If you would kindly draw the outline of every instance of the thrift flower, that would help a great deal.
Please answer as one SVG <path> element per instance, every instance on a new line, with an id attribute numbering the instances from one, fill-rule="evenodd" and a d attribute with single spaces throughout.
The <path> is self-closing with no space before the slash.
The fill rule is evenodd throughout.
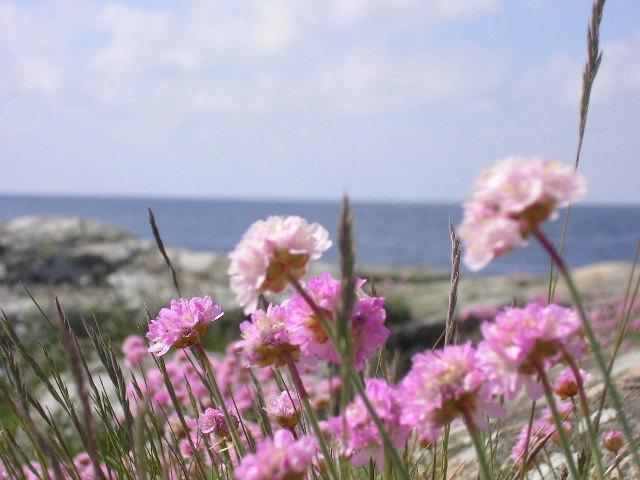
<path id="1" fill-rule="evenodd" d="M 298 345 L 294 345 L 291 339 L 290 333 L 285 323 L 286 311 L 282 306 L 270 304 L 266 312 L 262 310 L 256 310 L 251 315 L 251 322 L 245 321 L 240 326 L 243 339 L 240 345 L 249 362 L 264 367 L 270 365 L 283 366 L 287 361 L 290 356 L 294 361 L 298 361 L 300 356 L 300 349 Z"/>
<path id="2" fill-rule="evenodd" d="M 357 467 L 367 465 L 370 460 L 374 460 L 380 469 L 384 466 L 384 445 L 383 440 L 361 397 L 359 396 L 347 406 L 342 416 L 329 420 L 329 426 L 338 441 L 342 443 L 343 455 L 349 458 L 352 464 Z M 391 438 L 395 448 L 402 449 L 407 439 L 411 429 L 409 426 L 401 424 L 400 419 L 402 408 L 395 388 L 382 379 L 367 379 L 365 387 L 366 394 L 384 425 Z"/>
<path id="3" fill-rule="evenodd" d="M 301 405 L 299 399 L 293 392 L 284 391 L 270 401 L 266 408 L 268 415 L 272 418 L 282 427 L 291 430 L 298 424 L 301 413 Z"/>
<path id="4" fill-rule="evenodd" d="M 201 415 L 198 420 L 198 427 L 203 433 L 208 434 L 212 433 L 222 438 L 230 438 L 230 428 L 226 421 L 223 411 L 217 408 L 207 408 Z M 236 428 L 239 426 L 239 421 L 233 412 L 229 412 L 232 422 Z"/>
<path id="5" fill-rule="evenodd" d="M 437 440 L 443 427 L 459 416 L 463 416 L 467 422 L 474 422 L 467 427 L 488 428 L 487 422 L 484 418 L 485 414 L 496 416 L 504 414 L 503 408 L 499 405 L 491 402 L 492 391 L 487 373 L 479 367 L 479 356 L 475 349 L 468 344 L 447 346 L 443 349 L 416 354 L 413 358 L 411 369 L 400 385 L 400 397 L 402 405 L 401 421 L 405 425 L 416 428 L 421 439 L 431 442 Z"/>
<path id="6" fill-rule="evenodd" d="M 602 443 L 603 447 L 613 453 L 617 453 L 624 445 L 624 436 L 620 430 L 615 429 L 608 432 L 603 436 Z"/>
<path id="7" fill-rule="evenodd" d="M 525 384 L 531 397 L 536 398 L 542 394 L 541 386 L 533 379 L 539 368 L 548 369 L 560 362 L 565 352 L 579 359 L 584 350 L 584 344 L 581 338 L 582 326 L 577 313 L 573 310 L 553 304 L 545 307 L 537 303 L 531 303 L 523 308 L 507 308 L 497 315 L 494 322 L 487 322 L 481 325 L 481 331 L 484 339 L 479 346 L 480 360 L 497 390 L 493 393 L 501 393 L 510 399 L 514 398 Z"/>
<path id="8" fill-rule="evenodd" d="M 195 345 L 199 343 L 209 324 L 222 316 L 223 312 L 221 307 L 213 302 L 210 296 L 195 297 L 190 300 L 183 298 L 171 300 L 170 308 L 161 309 L 156 319 L 150 323 L 147 337 L 153 344 L 148 348 L 151 353 L 158 355 L 164 355 L 171 347 L 182 348 Z"/>
<path id="9" fill-rule="evenodd" d="M 572 167 L 539 157 L 530 158 L 510 157 L 499 162 L 494 166 L 482 172 L 475 184 L 472 201 L 464 205 L 463 221 L 460 227 L 460 235 L 466 246 L 465 262 L 471 270 L 480 270 L 495 258 L 519 247 L 526 245 L 526 238 L 536 230 L 541 223 L 550 218 L 554 220 L 557 216 L 557 208 L 565 207 L 585 194 L 586 190 L 586 182 L 583 176 L 575 171 Z"/>
<path id="10" fill-rule="evenodd" d="M 511 454 L 511 458 L 515 461 L 517 465 L 521 465 L 525 461 L 524 454 L 526 449 L 528 456 L 542 442 L 547 438 L 555 443 L 559 443 L 559 436 L 556 425 L 547 419 L 535 420 L 531 425 L 530 433 L 528 422 L 523 426 L 519 434 L 517 442 L 512 449 Z M 572 429 L 570 422 L 563 422 L 563 428 L 570 436 Z M 527 449 L 527 437 L 529 437 L 529 443 Z"/>
<path id="11" fill-rule="evenodd" d="M 247 231 L 240 242 L 229 256 L 231 261 L 228 271 L 230 278 L 230 288 L 235 293 L 237 301 L 248 314 L 256 308 L 259 293 L 277 293 L 283 291 L 289 282 L 289 276 L 299 280 L 305 273 L 309 261 L 318 259 L 332 245 L 327 231 L 317 223 L 310 224 L 303 218 L 296 216 L 269 216 L 267 220 L 255 222 Z"/>
<path id="12" fill-rule="evenodd" d="M 350 323 L 351 342 L 354 364 L 359 371 L 364 367 L 365 363 L 388 339 L 390 332 L 384 325 L 386 318 L 385 299 L 380 297 L 370 297 L 361 288 L 365 281 L 361 279 L 358 283 L 357 299 Z M 296 293 L 287 304 L 287 322 L 293 342 L 299 344 L 303 353 L 333 363 L 341 363 L 340 355 L 332 343 L 320 319 L 302 296 Z M 329 272 L 325 272 L 308 281 L 306 287 L 308 293 L 325 315 L 330 324 L 335 324 L 337 312 L 341 299 L 341 282 L 333 278 Z"/>
<path id="13" fill-rule="evenodd" d="M 127 366 L 131 367 L 141 364 L 148 352 L 147 348 L 142 338 L 137 335 L 130 335 L 123 342 L 121 348 L 124 355 L 125 363 Z"/>
<path id="14" fill-rule="evenodd" d="M 239 480 L 303 480 L 306 476 L 306 472 L 317 453 L 317 440 L 307 435 L 296 441 L 289 430 L 280 430 L 274 433 L 274 439 L 266 438 L 259 442 L 256 453 L 245 456 L 240 464 L 234 471 L 235 478 Z"/>
<path id="15" fill-rule="evenodd" d="M 570 368 L 565 368 L 557 377 L 552 386 L 553 391 L 563 400 L 575 396 L 579 394 L 579 385 L 572 369 Z M 587 382 L 590 376 L 586 371 L 580 369 L 579 373 L 581 378 L 581 381 L 583 385 Z"/>

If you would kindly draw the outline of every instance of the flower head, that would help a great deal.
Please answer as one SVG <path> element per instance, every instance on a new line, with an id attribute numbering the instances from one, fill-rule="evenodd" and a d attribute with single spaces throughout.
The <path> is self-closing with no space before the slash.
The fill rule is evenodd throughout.
<path id="1" fill-rule="evenodd" d="M 230 429 L 222 410 L 218 408 L 207 408 L 200 416 L 198 420 L 198 427 L 203 433 L 208 434 L 212 433 L 222 438 L 226 438 L 230 437 Z M 239 427 L 239 420 L 232 412 L 228 412 L 235 428 Z"/>
<path id="2" fill-rule="evenodd" d="M 616 453 L 623 447 L 624 443 L 624 436 L 620 430 L 615 429 L 611 430 L 604 435 L 602 442 L 603 447 L 611 452 Z"/>
<path id="3" fill-rule="evenodd" d="M 463 220 L 460 229 L 460 235 L 466 245 L 465 262 L 473 270 L 479 270 L 497 257 L 526 244 L 526 239 L 544 220 L 557 217 L 557 208 L 566 206 L 586 193 L 586 183 L 583 176 L 570 167 L 550 160 L 538 157 L 532 158 L 511 157 L 500 161 L 494 166 L 482 172 L 476 182 L 473 195 L 473 201 L 465 204 Z"/>
<path id="4" fill-rule="evenodd" d="M 171 300 L 170 308 L 161 309 L 156 319 L 150 323 L 147 337 L 152 343 L 148 351 L 157 355 L 164 355 L 171 347 L 184 348 L 199 343 L 209 324 L 222 316 L 223 312 L 221 307 L 213 302 L 212 297 L 206 296 L 204 297 L 194 297 L 190 300 L 183 298 Z"/>
<path id="5" fill-rule="evenodd" d="M 268 292 L 277 293 L 284 290 L 290 278 L 299 279 L 305 274 L 309 260 L 317 260 L 332 245 L 327 231 L 317 223 L 309 224 L 305 219 L 298 216 L 270 216 L 266 220 L 256 222 L 249 228 L 233 252 L 229 255 L 231 262 L 228 270 L 231 290 L 235 293 L 238 303 L 245 308 L 245 314 L 256 309 L 258 294 Z"/>
<path id="6" fill-rule="evenodd" d="M 502 408 L 490 401 L 492 392 L 487 373 L 479 367 L 479 359 L 476 350 L 469 344 L 447 346 L 444 349 L 417 354 L 413 357 L 411 370 L 400 384 L 400 396 L 403 407 L 401 420 L 406 425 L 415 427 L 421 439 L 431 442 L 437 440 L 443 426 L 449 423 L 457 417 L 462 416 L 473 421 L 474 427 L 483 428 L 487 426 L 484 414 L 498 416 L 503 414 Z"/>
<path id="7" fill-rule="evenodd" d="M 360 371 L 366 362 L 386 341 L 391 332 L 383 325 L 386 319 L 385 299 L 380 297 L 370 297 L 361 288 L 365 281 L 361 280 L 358 283 L 357 299 L 350 323 L 350 338 L 355 366 Z M 340 355 L 329 338 L 322 321 L 302 296 L 296 293 L 287 305 L 287 321 L 293 342 L 299 344 L 303 353 L 329 362 L 340 363 Z M 334 325 L 341 298 L 341 283 L 332 277 L 329 272 L 325 272 L 308 281 L 306 286 L 307 292 L 324 314 L 326 320 Z"/>
<path id="8" fill-rule="evenodd" d="M 256 310 L 251 315 L 251 322 L 245 321 L 240 326 L 243 339 L 240 344 L 242 350 L 249 362 L 261 366 L 275 365 L 280 366 L 286 364 L 289 356 L 295 361 L 299 361 L 300 351 L 299 346 L 293 344 L 289 331 L 285 322 L 286 316 L 286 310 L 282 306 L 270 304 L 266 310 Z"/>
<path id="9" fill-rule="evenodd" d="M 479 346 L 480 360 L 490 374 L 494 386 L 499 387 L 497 393 L 505 394 L 509 398 L 514 398 L 523 384 L 527 386 L 532 397 L 536 398 L 541 394 L 541 390 L 533 378 L 540 368 L 547 369 L 560 362 L 564 355 L 568 354 L 578 358 L 583 354 L 584 344 L 581 337 L 582 326 L 577 313 L 573 310 L 553 304 L 545 307 L 537 303 L 531 303 L 523 308 L 507 308 L 497 315 L 494 322 L 487 322 L 481 325 L 481 331 L 484 339 Z"/>
<path id="10" fill-rule="evenodd" d="M 567 367 L 558 375 L 552 386 L 554 392 L 563 400 L 577 395 L 579 392 L 579 385 L 575 375 L 572 369 Z M 586 371 L 580 369 L 579 372 L 581 383 L 584 385 L 588 380 L 590 376 Z"/>
<path id="11" fill-rule="evenodd" d="M 301 413 L 301 406 L 300 401 L 294 393 L 288 391 L 284 391 L 271 400 L 267 406 L 267 413 L 272 418 L 283 428 L 292 429 L 298 424 Z"/>
<path id="12" fill-rule="evenodd" d="M 137 335 L 130 335 L 123 342 L 121 348 L 124 355 L 125 364 L 130 367 L 141 364 L 148 353 L 148 351 L 143 339 Z"/>
<path id="13" fill-rule="evenodd" d="M 359 396 L 347 406 L 342 416 L 330 420 L 329 425 L 332 432 L 338 441 L 342 443 L 343 454 L 349 458 L 353 465 L 358 467 L 368 464 L 369 460 L 374 460 L 381 469 L 384 462 L 384 446 L 382 438 L 361 397 Z M 366 379 L 365 393 L 385 427 L 397 449 L 403 448 L 411 429 L 400 422 L 401 408 L 396 389 L 385 381 L 381 379 Z"/>
<path id="14" fill-rule="evenodd" d="M 245 456 L 240 464 L 234 471 L 235 478 L 239 480 L 301 480 L 305 478 L 307 470 L 317 453 L 317 440 L 307 435 L 296 441 L 289 430 L 279 430 L 274 435 L 273 439 L 266 438 L 259 442 L 256 453 Z"/>

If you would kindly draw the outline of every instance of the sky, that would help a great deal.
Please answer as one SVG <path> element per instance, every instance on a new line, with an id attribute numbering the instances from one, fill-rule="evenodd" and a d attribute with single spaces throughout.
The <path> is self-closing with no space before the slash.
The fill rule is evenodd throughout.
<path id="1" fill-rule="evenodd" d="M 94 0 L 0 1 L 0 193 L 185 197 L 337 199 L 345 191 L 357 199 L 409 201 L 456 201 L 466 197 L 479 171 L 509 155 L 543 155 L 571 164 L 576 149 L 578 104 L 590 2 L 583 0 L 381 0 L 148 1 L 108 2 Z M 609 1 L 605 8 L 602 30 L 603 63 L 594 88 L 581 166 L 590 183 L 588 202 L 640 203 L 640 8 L 636 1 Z"/>

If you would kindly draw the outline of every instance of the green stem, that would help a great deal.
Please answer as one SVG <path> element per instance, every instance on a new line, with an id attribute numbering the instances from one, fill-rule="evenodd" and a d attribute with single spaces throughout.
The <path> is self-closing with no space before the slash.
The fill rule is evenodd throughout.
<path id="1" fill-rule="evenodd" d="M 202 345 L 199 343 L 193 346 L 198 353 L 212 387 L 215 396 L 215 400 L 219 405 L 222 411 L 229 429 L 234 446 L 240 460 L 245 454 L 244 447 L 241 442 L 234 422 L 224 400 L 218 384 L 210 361 Z"/>
<path id="2" fill-rule="evenodd" d="M 605 383 L 606 388 L 610 393 L 612 402 L 617 414 L 624 435 L 629 447 L 636 468 L 640 471 L 640 456 L 636 447 L 636 443 L 621 400 L 617 389 L 610 376 L 606 361 L 585 310 L 575 282 L 566 264 L 547 237 L 539 230 L 535 230 L 534 235 L 553 260 L 559 271 L 564 277 L 579 313 L 582 323 L 585 335 L 596 360 L 596 363 Z"/>
<path id="3" fill-rule="evenodd" d="M 574 461 L 570 443 L 563 426 L 564 419 L 559 412 L 557 406 L 552 389 L 545 371 L 543 365 L 537 365 L 538 374 L 542 383 L 545 396 L 549 407 L 552 413 L 553 418 L 556 425 L 556 430 L 559 436 L 561 446 L 564 451 L 565 456 L 571 477 L 575 480 L 579 480 L 580 477 Z"/>
<path id="4" fill-rule="evenodd" d="M 601 451 L 598 444 L 597 435 L 592 422 L 590 411 L 579 367 L 575 359 L 566 351 L 563 356 L 571 369 L 578 385 L 579 399 L 580 406 L 587 425 L 589 445 L 595 462 L 597 475 L 597 479 L 604 479 L 604 472 L 602 462 Z M 585 472 L 588 472 L 589 468 L 589 464 L 585 464 Z"/>
<path id="5" fill-rule="evenodd" d="M 486 457 L 485 446 L 479 431 L 472 418 L 468 412 L 462 411 L 465 425 L 472 439 L 480 465 L 480 477 L 484 480 L 493 480 L 494 477 Z"/>
<path id="6" fill-rule="evenodd" d="M 323 455 L 327 464 L 331 478 L 335 479 L 339 478 L 335 466 L 333 457 L 320 428 L 317 418 L 309 400 L 309 396 L 293 359 L 290 355 L 286 355 L 286 360 L 287 366 L 291 374 L 292 380 L 295 385 L 304 408 L 306 416 L 311 425 L 313 431 L 318 440 Z"/>

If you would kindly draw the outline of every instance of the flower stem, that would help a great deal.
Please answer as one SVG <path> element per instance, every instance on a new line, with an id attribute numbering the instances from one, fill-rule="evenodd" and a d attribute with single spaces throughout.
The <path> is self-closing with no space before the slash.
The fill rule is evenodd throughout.
<path id="1" fill-rule="evenodd" d="M 568 467 L 571 477 L 575 480 L 579 480 L 580 477 L 575 464 L 569 440 L 563 426 L 564 419 L 559 412 L 557 406 L 550 383 L 543 366 L 541 365 L 537 365 L 538 374 L 542 383 L 545 396 L 549 407 L 552 413 L 553 418 L 560 439 L 560 443 L 565 455 Z"/>
<path id="2" fill-rule="evenodd" d="M 215 396 L 215 400 L 219 405 L 222 411 L 229 429 L 234 446 L 240 459 L 245 455 L 245 451 L 238 434 L 235 424 L 232 419 L 221 392 L 214 373 L 210 360 L 203 347 L 202 344 L 198 343 L 194 347 L 199 355 L 212 387 Z"/>
<path id="3" fill-rule="evenodd" d="M 550 256 L 565 279 L 581 318 L 584 331 L 590 347 L 596 360 L 596 363 L 605 383 L 606 388 L 610 393 L 612 402 L 617 414 L 626 440 L 629 444 L 629 448 L 636 468 L 640 471 L 640 458 L 634 437 L 627 418 L 624 409 L 620 396 L 608 370 L 605 358 L 582 303 L 581 297 L 569 269 L 549 239 L 539 230 L 535 230 L 533 234 Z"/>
<path id="4" fill-rule="evenodd" d="M 305 411 L 306 416 L 318 441 L 329 470 L 331 479 L 339 479 L 333 457 L 321 430 L 315 413 L 310 403 L 309 396 L 296 366 L 295 362 L 291 356 L 287 354 L 286 359 L 287 366 L 289 370 L 294 384 L 297 390 Z"/>
<path id="5" fill-rule="evenodd" d="M 480 477 L 484 480 L 493 480 L 494 478 L 486 457 L 485 446 L 479 431 L 472 418 L 468 412 L 462 411 L 465 425 L 472 439 L 480 465 Z"/>
<path id="6" fill-rule="evenodd" d="M 564 355 L 565 360 L 571 369 L 578 385 L 579 401 L 581 408 L 587 427 L 589 444 L 595 463 L 597 475 L 597 479 L 604 479 L 604 472 L 602 464 L 602 458 L 600 449 L 598 445 L 597 434 L 592 423 L 588 400 L 584 388 L 584 383 L 576 360 L 566 351 Z M 588 471 L 589 467 L 588 462 L 585 466 L 585 470 Z"/>

